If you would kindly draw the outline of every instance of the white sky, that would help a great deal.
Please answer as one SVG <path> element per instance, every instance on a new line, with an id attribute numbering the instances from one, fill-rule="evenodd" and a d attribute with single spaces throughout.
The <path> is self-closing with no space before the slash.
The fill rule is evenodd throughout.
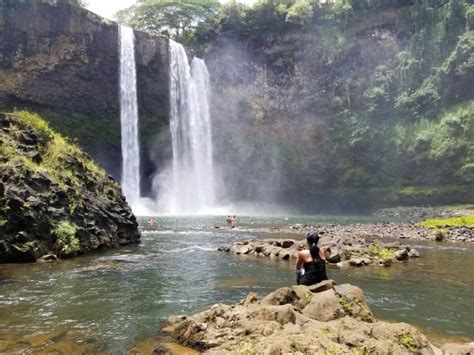
<path id="1" fill-rule="evenodd" d="M 104 17 L 111 19 L 115 13 L 119 10 L 126 8 L 134 4 L 137 0 L 85 0 L 89 5 L 86 7 L 90 10 Z M 241 2 L 249 4 L 253 4 L 256 0 L 238 0 Z M 222 2 L 226 2 L 226 0 L 219 0 Z"/>

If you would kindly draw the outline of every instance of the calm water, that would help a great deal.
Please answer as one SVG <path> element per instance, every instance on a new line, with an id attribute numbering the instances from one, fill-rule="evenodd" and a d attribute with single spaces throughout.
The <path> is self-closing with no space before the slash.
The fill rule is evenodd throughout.
<path id="1" fill-rule="evenodd" d="M 169 315 L 196 312 L 218 302 L 230 303 L 240 300 L 251 290 L 261 295 L 294 282 L 293 266 L 286 262 L 226 255 L 214 251 L 217 246 L 234 241 L 259 238 L 244 228 L 238 232 L 213 228 L 217 224 L 222 225 L 222 218 L 157 218 L 153 230 L 144 232 L 142 245 L 87 256 L 48 265 L 0 265 L 0 352 L 34 352 L 44 350 L 68 353 L 72 351 L 121 353 L 133 348 L 137 351 L 149 351 L 160 328 Z M 345 270 L 329 269 L 330 277 L 341 283 L 348 282 L 362 287 L 376 316 L 380 318 L 411 323 L 441 337 L 458 336 L 474 338 L 474 325 L 472 319 L 474 312 L 474 247 L 461 244 L 443 244 L 442 248 L 432 243 L 411 243 L 423 253 L 420 259 L 389 268 L 371 267 Z M 281 218 L 256 219 L 254 226 L 271 226 L 295 223 L 319 223 L 313 216 L 287 219 Z M 337 219 L 326 218 L 327 223 L 336 223 Z M 355 222 L 355 218 L 344 218 L 348 222 Z"/>

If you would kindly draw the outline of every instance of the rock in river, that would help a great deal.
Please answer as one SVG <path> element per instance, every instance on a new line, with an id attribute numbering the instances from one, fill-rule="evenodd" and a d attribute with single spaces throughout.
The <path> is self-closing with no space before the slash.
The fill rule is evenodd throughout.
<path id="1" fill-rule="evenodd" d="M 202 312 L 191 316 L 171 316 L 162 333 L 176 342 L 207 354 L 263 354 L 267 355 L 280 354 L 352 354 L 356 353 L 384 354 L 388 352 L 395 354 L 434 354 L 440 350 L 431 345 L 423 334 L 413 326 L 403 323 L 390 323 L 376 320 L 368 306 L 362 290 L 356 286 L 345 284 L 331 287 L 334 283 L 328 280 L 322 288 L 318 285 L 311 288 L 304 286 L 285 287 L 277 290 L 260 300 L 253 292 L 238 304 L 231 305 L 217 304 Z M 163 343 L 156 348 L 158 353 L 163 353 Z M 449 345 L 449 349 L 454 349 L 455 345 Z"/>

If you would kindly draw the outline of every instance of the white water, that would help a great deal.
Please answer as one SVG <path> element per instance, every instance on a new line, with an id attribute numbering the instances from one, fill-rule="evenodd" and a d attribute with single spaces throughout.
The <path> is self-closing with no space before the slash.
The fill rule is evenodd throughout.
<path id="1" fill-rule="evenodd" d="M 131 28 L 120 26 L 119 34 L 120 48 L 120 95 L 121 117 L 121 124 L 122 166 L 122 173 L 121 184 L 123 192 L 129 204 L 132 208 L 138 203 L 140 196 L 140 180 L 139 169 L 140 159 L 138 137 L 138 116 L 137 97 L 136 74 L 135 49 L 134 48 L 135 42 L 134 33 Z"/>
<path id="2" fill-rule="evenodd" d="M 182 215 L 189 214 L 211 214 L 215 209 L 215 193 L 216 181 L 214 174 L 212 143 L 212 133 L 209 106 L 210 91 L 208 70 L 203 60 L 194 57 L 190 66 L 185 50 L 182 45 L 170 40 L 170 126 L 173 155 L 171 166 L 158 177 L 158 208 L 162 213 Z"/>

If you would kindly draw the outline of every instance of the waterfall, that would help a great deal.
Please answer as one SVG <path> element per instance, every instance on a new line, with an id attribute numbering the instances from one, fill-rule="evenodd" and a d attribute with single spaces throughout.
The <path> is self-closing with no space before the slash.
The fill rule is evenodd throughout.
<path id="1" fill-rule="evenodd" d="M 212 135 L 209 105 L 210 94 L 209 75 L 207 68 L 203 60 L 194 57 L 190 65 L 185 51 L 182 45 L 170 40 L 170 126 L 173 155 L 171 167 L 160 183 L 161 196 L 159 200 L 159 205 L 166 213 L 177 214 L 199 214 L 208 213 L 214 207 L 215 199 L 215 186 L 212 144 Z"/>
<path id="2" fill-rule="evenodd" d="M 122 172 L 121 185 L 128 202 L 132 206 L 138 203 L 140 196 L 140 190 L 139 161 L 140 159 L 138 137 L 138 115 L 137 98 L 136 71 L 134 33 L 131 28 L 120 26 L 119 34 L 120 50 L 120 96 L 121 118 L 121 137 L 122 159 Z"/>

